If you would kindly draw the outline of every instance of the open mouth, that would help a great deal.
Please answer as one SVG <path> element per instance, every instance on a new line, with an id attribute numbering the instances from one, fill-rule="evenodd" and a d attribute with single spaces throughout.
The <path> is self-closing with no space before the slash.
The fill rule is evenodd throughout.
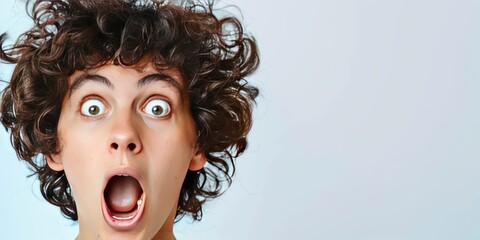
<path id="1" fill-rule="evenodd" d="M 141 186 L 136 178 L 126 175 L 116 175 L 109 179 L 103 193 L 103 200 L 102 204 L 104 216 L 108 224 L 114 228 L 121 229 L 127 229 L 133 227 L 139 220 L 143 211 L 145 203 L 145 195 Z"/>

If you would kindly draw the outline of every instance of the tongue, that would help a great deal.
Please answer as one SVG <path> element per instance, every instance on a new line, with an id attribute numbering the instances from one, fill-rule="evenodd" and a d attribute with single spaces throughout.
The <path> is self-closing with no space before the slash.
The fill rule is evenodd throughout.
<path id="1" fill-rule="evenodd" d="M 131 177 L 127 176 L 114 176 L 108 183 L 104 193 L 106 202 L 110 209 L 116 212 L 124 213 L 127 212 L 131 212 L 136 206 L 138 200 L 143 192 L 137 180 Z"/>

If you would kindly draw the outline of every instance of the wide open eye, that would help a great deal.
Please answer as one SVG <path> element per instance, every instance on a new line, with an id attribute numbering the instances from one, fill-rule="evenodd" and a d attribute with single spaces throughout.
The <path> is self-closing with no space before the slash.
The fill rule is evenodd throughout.
<path id="1" fill-rule="evenodd" d="M 167 116 L 170 112 L 170 106 L 168 102 L 164 100 L 160 99 L 153 99 L 148 102 L 143 110 L 146 113 L 154 117 L 159 118 Z"/>
<path id="2" fill-rule="evenodd" d="M 100 101 L 95 99 L 91 99 L 84 102 L 83 103 L 81 107 L 81 113 L 86 116 L 90 116 L 93 117 L 101 115 L 105 113 L 106 109 L 105 105 Z"/>

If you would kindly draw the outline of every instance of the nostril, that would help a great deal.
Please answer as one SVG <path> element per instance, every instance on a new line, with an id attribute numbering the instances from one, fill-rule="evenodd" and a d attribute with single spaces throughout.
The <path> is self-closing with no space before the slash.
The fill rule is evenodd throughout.
<path id="1" fill-rule="evenodd" d="M 116 143 L 112 143 L 111 146 L 113 149 L 117 150 L 118 148 L 118 144 Z"/>
<path id="2" fill-rule="evenodd" d="M 134 143 L 130 143 L 128 146 L 128 149 L 132 151 L 136 148 L 136 145 Z"/>

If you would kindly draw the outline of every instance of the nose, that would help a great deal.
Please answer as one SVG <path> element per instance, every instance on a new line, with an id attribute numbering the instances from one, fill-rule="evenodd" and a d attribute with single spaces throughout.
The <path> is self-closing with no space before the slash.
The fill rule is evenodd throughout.
<path id="1" fill-rule="evenodd" d="M 109 142 L 110 145 L 109 148 L 111 152 L 116 152 L 121 151 L 130 152 L 134 154 L 139 153 L 142 149 L 142 144 L 138 132 L 138 127 L 136 127 L 135 121 L 132 117 L 120 116 L 118 118 L 112 126 L 111 134 Z"/>

